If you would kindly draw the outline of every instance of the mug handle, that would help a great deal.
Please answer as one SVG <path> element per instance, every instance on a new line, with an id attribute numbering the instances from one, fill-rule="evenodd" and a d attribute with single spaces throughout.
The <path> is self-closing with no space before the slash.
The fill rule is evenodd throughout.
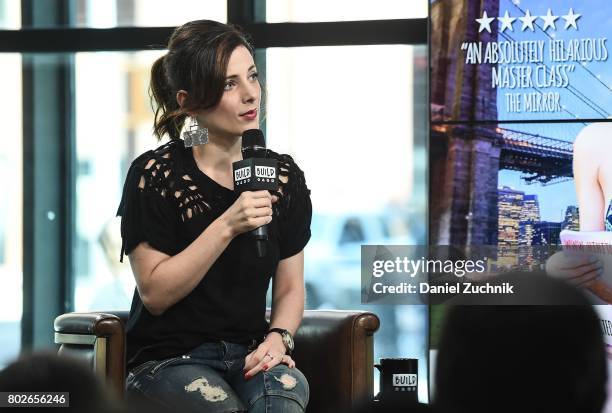
<path id="1" fill-rule="evenodd" d="M 374 364 L 374 367 L 380 371 L 378 372 L 382 372 L 382 366 L 378 364 Z"/>

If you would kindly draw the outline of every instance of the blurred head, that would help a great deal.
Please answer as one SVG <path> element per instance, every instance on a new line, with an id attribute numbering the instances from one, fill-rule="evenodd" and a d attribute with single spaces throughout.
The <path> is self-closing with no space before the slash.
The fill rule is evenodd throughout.
<path id="1" fill-rule="evenodd" d="M 200 20 L 187 23 L 177 28 L 169 40 L 167 54 L 159 58 L 153 65 L 151 72 L 150 94 L 155 104 L 155 118 L 154 133 L 159 139 L 166 134 L 172 139 L 179 139 L 187 116 L 192 116 L 197 118 L 201 126 L 208 128 L 211 135 L 223 137 L 228 136 L 240 136 L 244 130 L 258 128 L 261 88 L 253 58 L 254 50 L 246 34 L 234 26 L 208 20 Z"/>
<path id="2" fill-rule="evenodd" d="M 1 371 L 0 372 L 0 391 L 5 392 L 68 392 L 70 409 L 66 408 L 66 412 L 103 412 L 116 411 L 116 405 L 107 393 L 104 387 L 94 374 L 83 362 L 64 356 L 59 356 L 54 353 L 37 353 L 24 355 Z"/>
<path id="3" fill-rule="evenodd" d="M 456 306 L 448 308 L 440 340 L 436 369 L 435 404 L 440 412 L 541 412 L 545 411 L 599 413 L 605 401 L 607 372 L 605 351 L 599 320 L 591 305 L 580 292 L 560 281 L 543 276 L 531 276 L 530 285 L 534 293 L 549 297 L 562 297 L 564 306 L 554 305 L 524 306 L 515 305 L 497 306 L 486 305 Z"/>

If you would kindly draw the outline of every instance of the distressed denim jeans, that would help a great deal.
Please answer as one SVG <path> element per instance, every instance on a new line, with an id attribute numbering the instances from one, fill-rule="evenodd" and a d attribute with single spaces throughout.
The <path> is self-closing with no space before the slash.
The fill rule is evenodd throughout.
<path id="1" fill-rule="evenodd" d="M 143 397 L 177 412 L 182 408 L 195 411 L 212 413 L 231 412 L 271 413 L 275 412 L 298 413 L 304 412 L 309 399 L 309 388 L 307 380 L 297 368 L 291 369 L 281 363 L 265 372 L 260 372 L 248 380 L 244 380 L 244 360 L 249 351 L 247 346 L 223 341 L 212 343 L 205 343 L 183 355 L 164 360 L 148 361 L 129 371 L 126 384 L 128 395 Z"/>

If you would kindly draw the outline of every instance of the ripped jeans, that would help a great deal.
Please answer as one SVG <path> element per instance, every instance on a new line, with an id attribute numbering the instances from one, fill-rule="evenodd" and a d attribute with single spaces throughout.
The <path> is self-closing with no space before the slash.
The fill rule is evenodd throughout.
<path id="1" fill-rule="evenodd" d="M 269 413 L 276 412 L 301 413 L 305 410 L 309 396 L 309 388 L 307 380 L 297 368 L 290 369 L 282 363 L 264 372 L 260 372 L 248 380 L 244 380 L 244 360 L 249 351 L 247 346 L 222 341 L 213 343 L 205 343 L 184 355 L 164 360 L 146 362 L 136 367 L 129 372 L 126 383 L 128 396 L 141 396 L 174 411 L 191 410 L 210 413 L 233 412 Z"/>

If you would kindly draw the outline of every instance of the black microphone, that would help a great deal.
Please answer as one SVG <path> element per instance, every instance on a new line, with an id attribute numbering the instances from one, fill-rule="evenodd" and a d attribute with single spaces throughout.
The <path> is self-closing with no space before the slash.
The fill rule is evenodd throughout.
<path id="1" fill-rule="evenodd" d="M 234 190 L 240 193 L 247 191 L 268 190 L 277 191 L 278 187 L 277 159 L 267 159 L 265 139 L 261 130 L 257 129 L 249 129 L 244 132 L 242 136 L 242 150 L 243 160 L 239 161 L 233 163 Z M 266 254 L 268 238 L 268 231 L 267 224 L 250 231 L 255 240 L 257 256 L 262 259 Z"/>
<path id="2" fill-rule="evenodd" d="M 244 159 L 251 158 L 266 158 L 266 147 L 265 138 L 262 131 L 258 129 L 250 129 L 243 132 L 242 139 L 242 144 L 241 151 Z"/>

